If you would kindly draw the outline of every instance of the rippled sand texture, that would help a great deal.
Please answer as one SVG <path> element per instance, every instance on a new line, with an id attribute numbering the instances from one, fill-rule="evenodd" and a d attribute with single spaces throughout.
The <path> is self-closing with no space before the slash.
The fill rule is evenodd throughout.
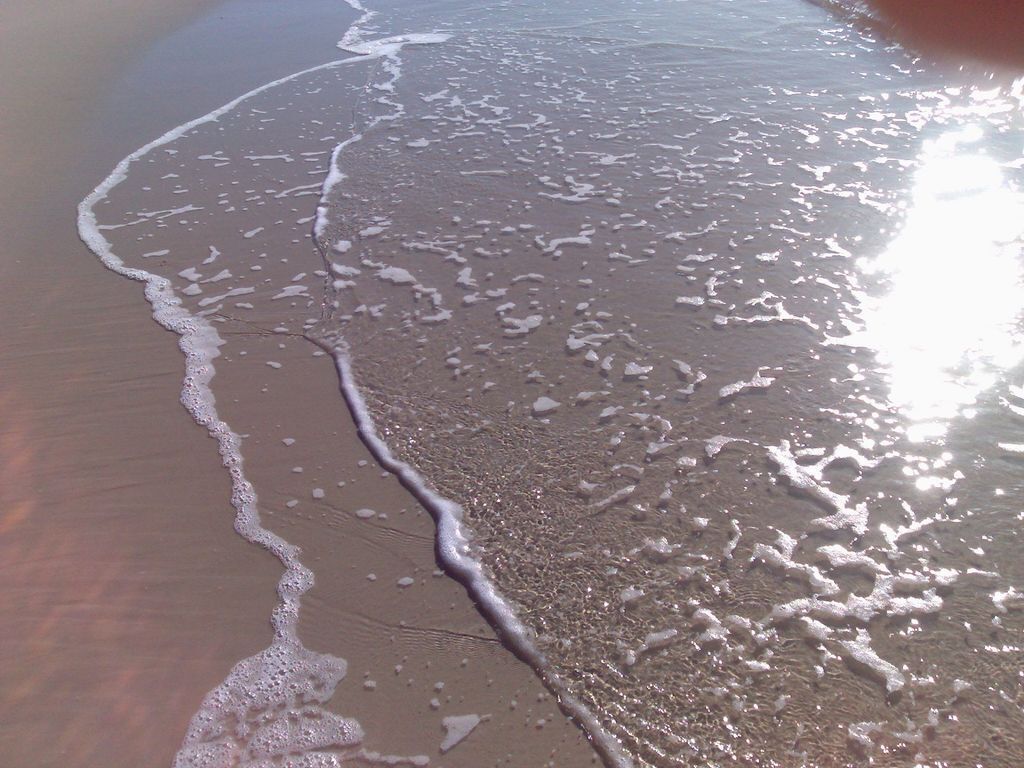
<path id="1" fill-rule="evenodd" d="M 1024 390 L 1019 355 L 1022 130 L 1020 85 L 959 82 L 812 6 L 788 2 L 737 3 L 632 1 L 594 8 L 526 2 L 399 8 L 380 2 L 374 34 L 451 32 L 377 60 L 356 79 L 325 70 L 268 92 L 146 159 L 97 211 L 117 252 L 171 279 L 182 303 L 212 321 L 236 361 L 235 335 L 306 336 L 348 358 L 382 438 L 440 494 L 463 505 L 478 558 L 536 638 L 552 685 L 568 688 L 643 766 L 701 765 L 736 760 L 749 765 L 951 764 L 1019 765 L 1022 759 L 1020 489 Z M 317 253 L 309 241 L 326 170 L 336 164 L 321 214 Z M 277 360 L 252 361 L 251 376 L 273 376 Z M 205 228 L 235 222 L 216 243 Z"/>

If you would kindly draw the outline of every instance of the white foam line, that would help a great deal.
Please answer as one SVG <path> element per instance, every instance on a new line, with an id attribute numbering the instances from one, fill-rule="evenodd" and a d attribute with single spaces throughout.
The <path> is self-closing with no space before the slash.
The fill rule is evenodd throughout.
<path id="1" fill-rule="evenodd" d="M 205 428 L 217 441 L 222 458 L 232 477 L 232 503 L 237 512 L 235 528 L 246 540 L 264 546 L 279 558 L 288 570 L 277 587 L 283 601 L 274 615 L 274 628 L 277 633 L 294 634 L 294 618 L 282 621 L 291 612 L 279 610 L 291 605 L 308 587 L 296 590 L 290 578 L 303 572 L 303 579 L 312 580 L 312 574 L 298 563 L 295 547 L 260 526 L 254 490 L 244 475 L 238 437 L 217 414 L 214 395 L 209 385 L 214 375 L 212 364 L 224 342 L 212 325 L 203 318 L 189 314 L 181 305 L 169 280 L 141 269 L 126 266 L 103 235 L 94 208 L 127 178 L 131 165 L 154 150 L 177 140 L 199 126 L 213 122 L 253 97 L 303 76 L 353 62 L 370 60 L 388 54 L 388 46 L 379 46 L 365 54 L 332 61 L 291 74 L 255 88 L 208 113 L 176 127 L 122 159 L 113 170 L 78 206 L 78 229 L 81 238 L 110 271 L 145 284 L 145 295 L 153 309 L 153 317 L 165 328 L 179 335 L 179 345 L 186 358 L 186 370 L 181 400 L 196 422 Z M 345 0 L 354 8 L 369 14 L 357 0 Z"/>
<path id="2" fill-rule="evenodd" d="M 339 168 L 338 161 L 343 149 L 362 139 L 362 134 L 358 133 L 335 146 L 330 158 L 328 172 L 321 188 L 320 200 L 317 208 L 313 231 L 317 243 L 321 242 L 329 224 L 328 212 L 329 208 L 328 198 L 331 192 L 346 176 Z"/>
<path id="3" fill-rule="evenodd" d="M 391 76 L 386 84 L 390 90 L 400 77 L 401 71 L 399 55 L 405 44 L 428 44 L 446 42 L 450 36 L 443 33 L 422 33 L 396 36 L 363 43 L 351 28 L 339 45 L 347 50 L 368 56 L 387 59 L 390 66 L 389 72 Z M 316 212 L 313 228 L 314 241 L 323 251 L 326 247 L 324 239 L 329 223 L 329 198 L 332 190 L 347 177 L 340 169 L 338 161 L 345 148 L 363 139 L 363 132 L 358 132 L 334 147 L 330 157 L 327 175 L 322 185 L 320 199 Z M 371 120 L 365 130 L 370 130 L 384 121 L 397 119 L 404 111 L 404 107 L 399 103 L 388 102 L 396 108 L 392 115 L 381 115 Z M 363 8 L 356 0 L 348 0 L 355 3 L 354 7 Z"/>
<path id="4" fill-rule="evenodd" d="M 437 551 L 440 562 L 453 577 L 460 581 L 508 646 L 537 672 L 545 683 L 558 697 L 561 707 L 581 725 L 606 763 L 617 768 L 631 768 L 633 763 L 618 741 L 581 702 L 573 696 L 551 670 L 545 658 L 533 642 L 530 630 L 520 621 L 513 608 L 486 577 L 481 563 L 472 555 L 468 536 L 462 525 L 463 511 L 459 504 L 438 494 L 410 465 L 395 458 L 386 443 L 380 438 L 369 410 L 355 381 L 346 347 L 343 342 L 337 346 L 321 345 L 334 357 L 339 375 L 340 388 L 361 438 L 381 466 L 394 474 L 433 515 L 437 529 Z M 364 137 L 359 132 L 335 146 L 331 154 L 327 176 L 324 181 L 313 227 L 314 240 L 326 265 L 330 268 L 327 235 L 331 193 L 347 177 L 338 163 L 344 150 Z M 401 36 L 368 43 L 361 42 L 354 26 L 338 46 L 354 52 L 375 53 L 388 59 L 391 65 L 389 85 L 394 86 L 401 74 L 399 54 L 403 44 L 443 43 L 450 36 L 443 34 L 428 34 Z M 405 112 L 402 104 L 389 102 L 395 109 L 395 114 L 375 117 L 367 127 L 368 131 L 385 120 L 395 120 Z M 360 9 L 359 0 L 347 0 Z"/>
<path id="5" fill-rule="evenodd" d="M 367 44 L 361 54 L 315 66 L 259 86 L 204 115 L 172 129 L 124 158 L 114 169 L 78 206 L 79 236 L 110 271 L 142 283 L 155 321 L 179 336 L 179 346 L 186 359 L 181 401 L 195 421 L 216 440 L 222 461 L 232 480 L 231 502 L 236 511 L 234 528 L 246 541 L 262 546 L 276 556 L 286 570 L 276 586 L 280 601 L 271 614 L 274 640 L 268 649 L 235 665 L 222 684 L 208 694 L 193 719 L 174 764 L 183 767 L 205 764 L 212 752 L 226 749 L 240 755 L 246 746 L 241 736 L 217 725 L 219 718 L 246 718 L 248 702 L 259 700 L 265 709 L 293 705 L 290 715 L 302 720 L 305 727 L 321 733 L 322 743 L 346 749 L 363 737 L 358 724 L 323 711 L 311 719 L 309 701 L 326 701 L 347 670 L 344 660 L 306 650 L 298 638 L 297 626 L 301 596 L 313 585 L 313 573 L 300 562 L 298 548 L 261 526 L 255 490 L 245 475 L 239 437 L 219 416 L 210 384 L 215 374 L 213 364 L 224 341 L 204 317 L 190 314 L 182 305 L 169 280 L 145 270 L 129 267 L 116 255 L 98 223 L 94 208 L 127 178 L 131 165 L 159 147 L 172 143 L 198 127 L 216 120 L 255 96 L 309 74 L 388 55 L 406 41 L 389 40 L 380 45 Z M 356 0 L 345 1 L 363 14 L 353 27 L 365 22 L 372 15 Z M 423 764 L 424 758 L 389 758 L 391 763 Z"/>
<path id="6" fill-rule="evenodd" d="M 213 122 L 255 96 L 307 75 L 355 62 L 367 61 L 392 55 L 405 44 L 433 40 L 433 36 L 399 36 L 360 45 L 364 53 L 314 66 L 259 86 L 204 115 L 176 127 L 122 159 L 113 170 L 78 206 L 78 229 L 81 238 L 108 269 L 127 278 L 145 283 L 145 296 L 153 308 L 153 316 L 163 327 L 180 335 L 179 345 L 186 357 L 186 372 L 181 400 L 197 423 L 205 427 L 217 441 L 225 464 L 232 476 L 232 502 L 237 511 L 236 528 L 247 540 L 263 545 L 277 556 L 288 569 L 297 562 L 294 547 L 260 526 L 253 488 L 244 477 L 238 436 L 217 415 L 214 396 L 209 384 L 215 374 L 211 363 L 219 354 L 218 347 L 224 343 L 215 329 L 202 317 L 190 315 L 180 304 L 169 280 L 141 269 L 126 266 L 103 235 L 94 208 L 127 178 L 130 166 L 156 149 L 174 142 L 199 126 Z M 336 157 L 347 144 L 358 139 L 358 134 L 335 149 L 327 181 L 324 185 L 325 195 L 337 182 Z M 352 27 L 358 27 L 375 13 L 366 10 L 358 0 L 344 0 L 363 15 Z M 285 588 L 287 573 L 279 585 L 279 593 L 292 592 Z"/>
<path id="7" fill-rule="evenodd" d="M 362 15 L 349 27 L 341 41 L 338 42 L 338 47 L 344 49 L 360 40 L 362 33 L 362 29 L 368 21 L 377 15 L 375 11 L 371 11 L 363 6 L 360 0 L 344 0 L 348 5 Z"/>
<path id="8" fill-rule="evenodd" d="M 360 41 L 360 28 L 375 14 L 356 0 L 344 0 L 362 15 L 348 30 L 339 46 L 359 52 L 354 56 L 329 62 L 282 77 L 253 89 L 210 112 L 174 128 L 125 157 L 78 206 L 78 228 L 81 239 L 109 270 L 142 284 L 155 321 L 179 336 L 179 346 L 185 356 L 185 374 L 181 400 L 193 419 L 213 437 L 232 482 L 231 502 L 236 510 L 235 529 L 245 540 L 268 549 L 286 567 L 277 587 L 281 602 L 274 609 L 271 621 L 276 636 L 270 650 L 303 649 L 297 637 L 297 621 L 301 596 L 313 585 L 313 573 L 298 561 L 298 548 L 261 526 L 255 491 L 244 473 L 239 436 L 219 417 L 210 383 L 215 373 L 212 363 L 224 341 L 204 317 L 191 315 L 181 305 L 169 280 L 141 269 L 126 266 L 103 235 L 94 208 L 127 178 L 131 165 L 158 148 L 174 142 L 196 128 L 215 121 L 249 99 L 304 76 L 359 61 L 393 56 L 406 43 L 441 42 L 445 35 L 401 36 L 365 44 Z M 435 516 L 438 529 L 438 554 L 443 565 L 466 585 L 512 649 L 537 671 L 558 696 L 562 707 L 582 725 L 605 760 L 618 768 L 629 768 L 633 763 L 616 738 L 549 672 L 546 661 L 533 643 L 529 632 L 484 574 L 481 564 L 470 555 L 468 539 L 462 530 L 462 507 L 434 492 L 409 465 L 395 459 L 377 433 L 365 402 L 355 385 L 347 353 L 334 349 L 342 390 L 360 434 L 378 460 L 404 482 Z M 331 190 L 344 178 L 336 163 L 344 148 L 362 137 L 357 134 L 335 147 L 322 192 L 315 232 L 319 239 L 327 225 L 325 203 Z M 209 694 L 190 727 L 186 743 L 203 737 L 208 705 L 216 705 L 237 676 L 243 682 L 246 659 L 234 668 L 225 683 Z M 344 662 L 324 656 L 339 666 L 344 675 Z"/>
<path id="9" fill-rule="evenodd" d="M 321 345 L 334 357 L 339 376 L 340 389 L 351 412 L 360 436 L 379 464 L 395 475 L 432 514 L 436 521 L 438 557 L 448 573 L 461 582 L 502 637 L 503 641 L 521 658 L 533 667 L 558 697 L 562 707 L 583 726 L 595 747 L 608 764 L 621 768 L 634 765 L 619 742 L 597 719 L 582 702 L 572 696 L 558 678 L 550 669 L 546 659 L 533 642 L 533 633 L 520 621 L 513 608 L 487 577 L 480 561 L 473 556 L 468 535 L 463 526 L 463 510 L 460 504 L 438 494 L 413 467 L 395 457 L 377 431 L 373 418 L 357 385 L 346 345 L 342 341 L 338 346 Z"/>

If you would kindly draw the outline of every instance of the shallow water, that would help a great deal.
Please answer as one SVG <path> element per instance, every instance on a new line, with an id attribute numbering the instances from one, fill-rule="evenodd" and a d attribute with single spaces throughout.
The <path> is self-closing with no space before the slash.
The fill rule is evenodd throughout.
<path id="1" fill-rule="evenodd" d="M 738 763 L 754 765 L 1019 765 L 1022 755 L 1020 499 L 1024 384 L 1021 350 L 1023 85 L 930 65 L 874 34 L 868 20 L 803 3 L 636 0 L 601 5 L 496 2 L 483 7 L 453 0 L 428 6 L 381 1 L 344 42 L 358 60 L 292 78 L 142 154 L 95 211 L 103 234 L 126 264 L 168 278 L 185 313 L 217 331 L 219 355 L 269 378 L 282 368 L 275 360 L 244 360 L 248 334 L 305 337 L 338 356 L 348 401 L 373 448 L 440 515 L 442 563 L 470 584 L 484 611 L 589 729 L 609 763 L 663 766 Z M 332 745 L 341 762 L 354 739 Z"/>

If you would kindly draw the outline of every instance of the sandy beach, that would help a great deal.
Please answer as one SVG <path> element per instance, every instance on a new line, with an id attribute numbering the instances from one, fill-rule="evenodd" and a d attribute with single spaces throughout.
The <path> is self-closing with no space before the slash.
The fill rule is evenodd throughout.
<path id="1" fill-rule="evenodd" d="M 2 199 L 0 289 L 3 426 L 0 435 L 0 562 L 5 584 L 0 603 L 4 626 L 0 650 L 0 750 L 6 766 L 170 766 L 198 704 L 236 662 L 268 646 L 278 562 L 234 533 L 229 483 L 212 442 L 178 403 L 183 369 L 174 337 L 152 321 L 138 285 L 111 275 L 82 245 L 75 227 L 75 206 L 122 156 L 166 130 L 266 81 L 333 57 L 333 45 L 354 16 L 344 4 L 312 3 L 283 14 L 268 14 L 261 3 L 76 3 L 59 8 L 17 1 L 0 9 Z M 432 522 L 410 497 L 373 467 L 357 468 L 365 454 L 340 406 L 327 422 L 309 410 L 265 416 L 290 421 L 312 454 L 321 449 L 354 476 L 352 494 L 379 510 L 392 509 L 394 523 L 368 539 L 349 530 L 295 532 L 318 579 L 302 629 L 307 645 L 347 657 L 351 672 L 336 696 L 338 709 L 360 719 L 375 750 L 437 753 L 443 715 L 475 712 L 489 716 L 444 765 L 537 765 L 557 754 L 556 765 L 590 765 L 592 753 L 577 727 L 562 718 L 531 670 L 500 646 L 459 585 L 434 575 Z M 303 355 L 314 366 L 292 379 L 314 400 L 339 401 L 333 367 Z M 373 569 L 395 598 L 368 600 L 366 574 Z M 424 583 L 402 594 L 392 585 L 406 574 Z M 363 672 L 372 670 L 378 686 L 364 686 Z"/>
<path id="2" fill-rule="evenodd" d="M 0 760 L 12 768 L 80 766 L 198 768 L 340 768 L 344 766 L 699 768 L 710 764 L 1016 768 L 1024 759 L 1024 559 L 1020 558 L 1024 400 L 1024 68 L 1019 45 L 1021 14 L 1006 0 L 970 4 L 844 0 L 685 1 L 411 0 L 76 0 L 59 6 L 13 0 L 0 9 Z"/>

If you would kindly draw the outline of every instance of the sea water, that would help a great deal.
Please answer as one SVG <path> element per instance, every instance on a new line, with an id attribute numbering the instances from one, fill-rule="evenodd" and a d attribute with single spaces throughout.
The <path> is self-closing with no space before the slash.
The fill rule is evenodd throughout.
<path id="1" fill-rule="evenodd" d="M 300 598 L 313 577 L 287 543 L 262 528 L 237 437 L 217 415 L 213 360 L 236 353 L 244 329 L 301 337 L 336 359 L 339 400 L 310 407 L 348 408 L 367 446 L 437 517 L 440 565 L 463 583 L 510 648 L 535 668 L 610 765 L 1020 765 L 1024 572 L 1020 552 L 1024 396 L 1021 340 L 1024 149 L 1024 84 L 934 65 L 886 40 L 858 6 L 778 0 L 620 0 L 599 4 L 528 1 L 412 3 L 382 0 L 353 5 L 364 16 L 341 37 L 339 59 L 264 86 L 133 153 L 81 207 L 82 235 L 111 268 L 145 282 L 157 319 L 179 335 L 188 358 L 185 403 L 218 441 L 234 480 L 240 533 L 276 552 L 286 565 L 272 648 L 242 663 L 203 704 L 179 754 L 180 765 L 423 761 L 362 752 L 359 724 L 320 711 L 344 672 L 344 662 L 305 650 L 294 625 Z M 250 359 L 253 377 L 280 375 L 279 361 Z"/>

